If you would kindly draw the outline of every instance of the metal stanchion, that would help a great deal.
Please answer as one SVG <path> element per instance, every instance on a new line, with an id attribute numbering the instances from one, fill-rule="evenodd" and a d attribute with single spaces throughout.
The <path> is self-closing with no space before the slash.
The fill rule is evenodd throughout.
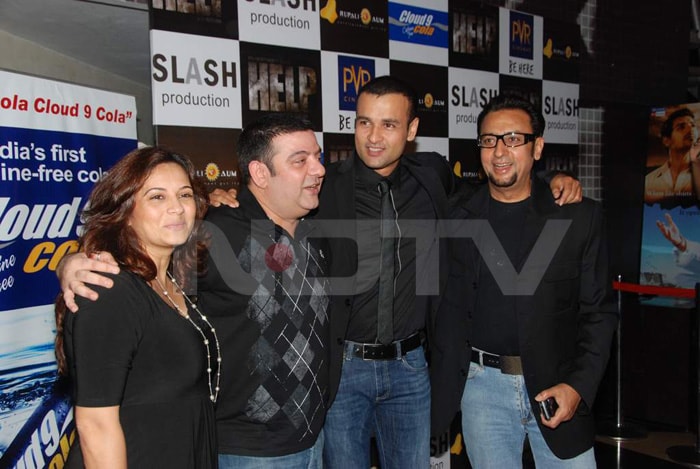
<path id="1" fill-rule="evenodd" d="M 695 465 L 700 467 L 700 283 L 696 283 L 695 287 L 696 337 L 696 354 L 695 358 L 696 378 L 696 401 L 697 407 L 696 432 L 696 442 L 695 446 L 685 445 L 668 447 L 667 453 L 670 458 L 675 461 L 687 464 Z"/>
<path id="2" fill-rule="evenodd" d="M 616 335 L 616 391 L 615 406 L 616 414 L 614 422 L 603 422 L 599 427 L 599 434 L 616 440 L 621 440 L 638 439 L 646 437 L 647 433 L 645 429 L 637 425 L 628 423 L 624 421 L 622 406 L 622 331 L 622 291 L 617 289 L 617 298 L 618 320 Z M 618 274 L 617 278 L 618 284 L 622 282 L 622 276 Z"/>

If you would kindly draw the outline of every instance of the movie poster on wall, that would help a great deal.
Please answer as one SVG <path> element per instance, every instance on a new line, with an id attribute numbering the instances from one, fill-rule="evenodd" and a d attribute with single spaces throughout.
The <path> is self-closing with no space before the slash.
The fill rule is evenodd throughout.
<path id="1" fill-rule="evenodd" d="M 0 225 L 0 389 L 0 468 L 63 467 L 73 436 L 72 409 L 66 393 L 58 386 L 54 351 L 55 325 L 53 303 L 59 291 L 55 270 L 59 260 L 67 253 L 76 251 L 81 227 L 80 212 L 84 209 L 90 189 L 107 172 L 117 159 L 136 147 L 136 111 L 134 97 L 7 72 L 0 71 Z"/>
<path id="2" fill-rule="evenodd" d="M 165 30 L 183 33 L 225 38 L 238 39 L 238 0 L 230 0 L 183 1 L 179 0 L 150 0 L 150 29 Z"/>
<path id="3" fill-rule="evenodd" d="M 700 116 L 700 103 L 687 104 L 653 108 L 650 113 L 644 191 L 644 209 L 642 233 L 642 247 L 640 259 L 640 284 L 687 288 L 693 288 L 700 277 L 700 162 L 698 158 L 700 146 L 695 145 L 700 135 L 695 123 Z M 657 299 L 657 303 L 677 305 L 679 299 Z"/>
<path id="4" fill-rule="evenodd" d="M 322 130 L 322 79 L 320 51 L 279 47 L 241 42 L 241 85 L 243 108 L 243 126 L 270 112 L 280 112 L 296 114 L 308 119 L 312 122 L 316 130 Z"/>
<path id="5" fill-rule="evenodd" d="M 465 1 L 450 0 L 448 13 L 450 29 L 449 58 L 449 65 L 453 67 L 494 72 L 498 72 L 499 62 L 499 8 L 485 5 L 480 1 Z"/>

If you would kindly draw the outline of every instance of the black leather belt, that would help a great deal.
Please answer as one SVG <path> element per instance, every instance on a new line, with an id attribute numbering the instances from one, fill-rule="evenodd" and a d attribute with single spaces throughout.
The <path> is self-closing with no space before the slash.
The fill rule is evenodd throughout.
<path id="1" fill-rule="evenodd" d="M 503 374 L 518 375 L 523 375 L 521 360 L 519 356 L 501 356 L 481 351 L 482 350 L 472 349 L 471 360 L 473 362 L 481 365 L 499 369 Z"/>
<path id="2" fill-rule="evenodd" d="M 394 342 L 390 344 L 377 344 L 359 343 L 348 341 L 352 346 L 352 354 L 357 357 L 367 360 L 392 360 L 400 358 L 408 352 L 413 350 L 421 346 L 423 340 L 420 333 L 416 333 L 408 338 Z"/>

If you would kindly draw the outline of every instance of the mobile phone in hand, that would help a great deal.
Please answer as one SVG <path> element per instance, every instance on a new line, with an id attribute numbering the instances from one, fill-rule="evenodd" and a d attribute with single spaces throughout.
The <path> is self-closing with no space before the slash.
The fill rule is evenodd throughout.
<path id="1" fill-rule="evenodd" d="M 545 420 L 550 420 L 554 415 L 558 409 L 558 405 L 554 397 L 550 397 L 545 400 L 539 402 L 540 411 L 543 416 Z"/>

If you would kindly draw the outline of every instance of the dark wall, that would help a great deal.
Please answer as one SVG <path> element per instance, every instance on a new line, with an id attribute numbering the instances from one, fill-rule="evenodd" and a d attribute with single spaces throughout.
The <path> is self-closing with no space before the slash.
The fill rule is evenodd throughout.
<path id="1" fill-rule="evenodd" d="M 610 237 L 611 273 L 623 275 L 623 280 L 636 283 L 638 279 L 643 204 L 642 199 L 647 146 L 647 127 L 650 107 L 695 101 L 688 93 L 688 65 L 691 12 L 690 1 L 641 2 L 637 0 L 598 0 L 592 24 L 594 28 L 589 50 L 582 46 L 580 89 L 580 107 L 603 109 L 602 142 L 602 194 Z M 623 310 L 623 409 L 626 417 L 664 428 L 685 428 L 689 427 L 688 412 L 694 397 L 689 381 L 690 356 L 689 311 L 645 307 L 637 301 L 626 301 Z M 586 2 L 582 0 L 526 0 L 518 10 L 575 24 Z M 613 414 L 616 376 L 612 362 L 598 395 L 598 415 Z M 483 2 L 503 7 L 505 2 Z"/>

